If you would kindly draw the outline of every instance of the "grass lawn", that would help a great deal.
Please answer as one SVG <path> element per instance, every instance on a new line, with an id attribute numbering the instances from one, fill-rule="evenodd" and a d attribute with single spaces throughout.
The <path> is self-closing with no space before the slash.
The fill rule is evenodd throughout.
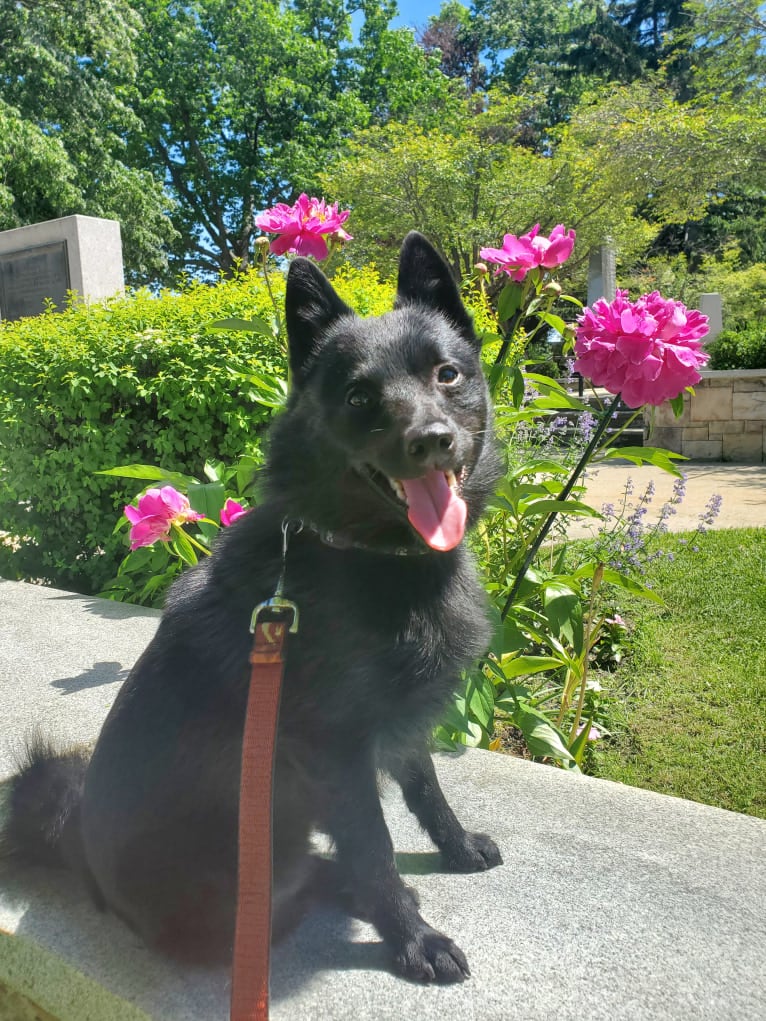
<path id="1" fill-rule="evenodd" d="M 627 653 L 610 686 L 617 692 L 613 737 L 600 746 L 589 771 L 598 776 L 766 818 L 766 529 L 730 529 L 662 537 L 662 548 L 673 552 L 673 563 L 664 558 L 654 562 L 646 579 L 665 601 L 665 608 L 642 602 L 625 602 L 620 611 L 632 627 Z"/>

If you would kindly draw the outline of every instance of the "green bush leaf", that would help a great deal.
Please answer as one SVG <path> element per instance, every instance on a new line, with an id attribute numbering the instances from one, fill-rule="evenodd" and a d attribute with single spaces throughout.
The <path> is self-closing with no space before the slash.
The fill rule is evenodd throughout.
<path id="1" fill-rule="evenodd" d="M 155 481 L 185 488 L 197 482 L 196 478 L 149 465 L 133 464 L 95 471 L 97 475 L 113 476 L 144 481 Z"/>
<path id="2" fill-rule="evenodd" d="M 254 318 L 248 320 L 236 317 L 230 317 L 228 318 L 214 321 L 206 325 L 206 329 L 210 331 L 222 330 L 225 331 L 238 331 L 250 332 L 273 339 L 274 333 L 270 324 L 263 319 L 259 318 Z"/>

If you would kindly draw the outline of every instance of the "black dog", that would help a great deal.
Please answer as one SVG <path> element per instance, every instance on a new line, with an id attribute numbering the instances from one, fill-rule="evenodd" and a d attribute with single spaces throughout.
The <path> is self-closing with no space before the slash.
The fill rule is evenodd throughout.
<path id="1" fill-rule="evenodd" d="M 291 263 L 285 296 L 293 393 L 272 430 L 265 502 L 220 535 L 213 556 L 175 584 L 156 636 L 125 681 L 90 759 L 76 751 L 57 755 L 38 742 L 12 786 L 5 844 L 25 860 L 62 863 L 82 874 L 95 897 L 161 950 L 188 960 L 224 959 L 231 954 L 237 883 L 237 825 L 241 743 L 249 673 L 250 617 L 255 605 L 273 595 L 282 564 L 282 522 L 297 523 L 286 557 L 285 592 L 300 608 L 300 632 L 289 640 L 277 749 L 274 810 L 275 933 L 287 927 L 320 870 L 323 889 L 331 882 L 354 911 L 372 922 L 390 949 L 397 969 L 409 979 L 459 981 L 469 972 L 462 950 L 420 917 L 416 897 L 400 880 L 379 799 L 376 774 L 386 770 L 401 784 L 406 803 L 441 851 L 446 868 L 464 872 L 484 870 L 502 862 L 491 838 L 463 830 L 441 793 L 428 750 L 429 733 L 456 686 L 459 671 L 485 650 L 489 637 L 482 592 L 462 540 L 465 528 L 475 523 L 500 474 L 477 339 L 446 264 L 422 236 L 412 233 L 403 244 L 395 311 L 362 321 L 342 302 L 321 272 L 303 258 Z M 309 854 L 312 830 L 327 832 L 335 845 L 334 863 Z"/>

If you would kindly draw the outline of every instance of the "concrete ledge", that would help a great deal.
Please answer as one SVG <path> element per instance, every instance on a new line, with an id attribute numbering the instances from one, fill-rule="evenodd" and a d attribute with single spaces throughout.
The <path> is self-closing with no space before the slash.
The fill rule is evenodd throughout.
<path id="1" fill-rule="evenodd" d="M 457 756 L 437 756 L 437 766 L 448 796 L 468 828 L 492 832 L 507 864 L 484 875 L 456 876 L 442 874 L 437 856 L 392 789 L 386 792 L 386 810 L 402 872 L 420 891 L 424 916 L 463 946 L 472 967 L 472 979 L 459 987 L 419 987 L 389 975 L 384 949 L 371 927 L 328 911 L 312 914 L 272 958 L 272 1018 L 276 1021 L 390 1021 L 580 1019 L 731 1019 L 761 1021 L 766 1001 L 763 949 L 766 944 L 766 822 L 493 754 L 473 751 Z M 5 884 L 0 894 L 0 1018 L 16 1019 L 25 1015 L 3 1012 L 3 987 L 23 995 L 60 1021 L 222 1021 L 228 1017 L 228 975 L 222 970 L 182 970 L 152 955 L 117 919 L 97 913 L 65 877 L 39 874 L 22 883 Z M 116 692 L 121 675 L 141 652 L 157 621 L 153 613 L 18 583 L 0 582 L 0 679 L 4 708 L 0 737 L 0 775 L 7 774 L 18 734 L 36 721 L 68 739 L 92 739 Z"/>

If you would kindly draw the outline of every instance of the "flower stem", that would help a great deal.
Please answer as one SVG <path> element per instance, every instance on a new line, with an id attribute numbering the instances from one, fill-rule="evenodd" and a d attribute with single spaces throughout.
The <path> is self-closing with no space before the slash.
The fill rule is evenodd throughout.
<path id="1" fill-rule="evenodd" d="M 285 344 L 285 340 L 282 335 L 282 324 L 279 306 L 274 296 L 270 282 L 267 264 L 267 251 L 264 250 L 262 261 L 262 268 L 265 282 L 270 299 L 274 310 L 279 339 Z"/>
<path id="2" fill-rule="evenodd" d="M 191 534 L 187 532 L 184 532 L 185 538 L 189 541 L 191 545 L 204 554 L 209 556 L 211 553 L 210 549 L 195 540 Z"/>
<path id="3" fill-rule="evenodd" d="M 642 412 L 643 408 L 638 408 L 633 413 L 615 433 L 609 437 L 609 442 L 613 445 L 615 440 L 633 423 L 638 416 Z"/>
<path id="4" fill-rule="evenodd" d="M 592 638 L 593 630 L 593 618 L 596 598 L 603 578 L 604 570 L 604 564 L 598 563 L 591 586 L 588 612 L 584 634 L 584 648 L 582 662 L 582 672 L 578 702 L 570 735 L 570 745 L 574 740 L 581 722 L 587 687 L 587 681 L 589 662 L 589 654 L 596 640 Z"/>
<path id="5" fill-rule="evenodd" d="M 603 412 L 601 420 L 590 441 L 564 487 L 558 497 L 558 501 L 562 502 L 567 499 L 591 457 L 597 448 L 604 433 L 620 400 L 619 392 Z M 528 550 L 525 560 L 514 581 L 501 613 L 501 619 L 505 619 L 511 607 L 529 568 L 540 547 L 547 536 L 554 523 L 559 511 L 554 510 L 549 514 Z"/>

